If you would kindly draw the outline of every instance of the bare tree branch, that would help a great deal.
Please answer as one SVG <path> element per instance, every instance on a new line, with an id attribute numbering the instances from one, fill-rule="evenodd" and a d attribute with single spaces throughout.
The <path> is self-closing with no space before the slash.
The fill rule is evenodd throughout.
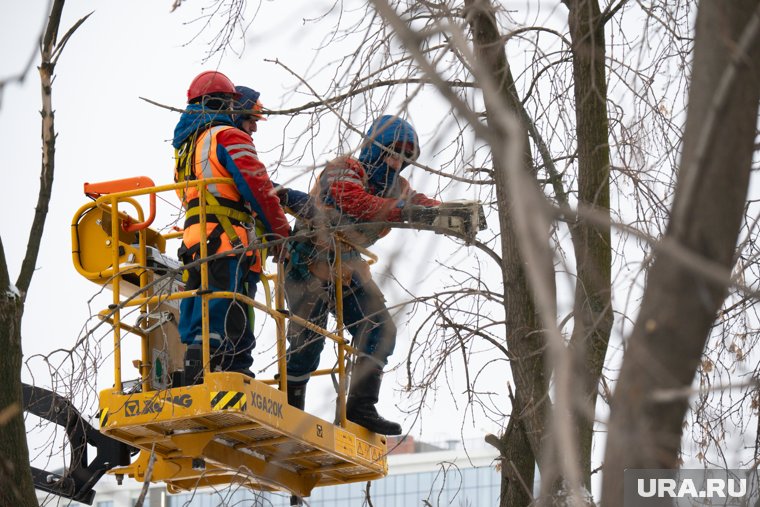
<path id="1" fill-rule="evenodd" d="M 28 74 L 31 69 L 38 54 L 38 48 L 35 46 L 32 50 L 25 64 L 18 74 L 0 80 L 0 107 L 2 107 L 2 99 L 5 86 L 11 83 L 15 82 L 19 84 L 23 84 Z M 40 35 L 38 38 L 41 42 L 46 25 L 45 21 L 43 24 Z M 50 12 L 53 0 L 48 0 L 48 6 L 45 12 Z"/>
<path id="2" fill-rule="evenodd" d="M 40 188 L 34 217 L 30 229 L 26 252 L 16 284 L 24 300 L 35 269 L 51 195 L 54 176 L 55 144 L 57 135 L 54 126 L 54 112 L 52 104 L 52 84 L 56 61 L 62 48 L 56 42 L 64 0 L 56 0 L 53 5 L 46 30 L 42 39 L 40 72 L 42 97 L 42 134 L 43 148 L 42 165 L 40 177 Z M 77 22 L 65 35 L 61 44 L 65 44 L 73 33 L 89 16 L 89 14 Z"/>

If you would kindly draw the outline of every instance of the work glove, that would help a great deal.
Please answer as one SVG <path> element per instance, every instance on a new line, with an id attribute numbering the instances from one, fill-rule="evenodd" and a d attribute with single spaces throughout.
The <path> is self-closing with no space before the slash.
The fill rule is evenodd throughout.
<path id="1" fill-rule="evenodd" d="M 290 253 L 288 249 L 284 247 L 284 244 L 276 244 L 278 245 L 269 246 L 267 250 L 268 256 L 272 257 L 275 262 L 281 261 L 287 261 L 289 257 Z"/>
<path id="2" fill-rule="evenodd" d="M 276 194 L 280 200 L 281 206 L 297 217 L 309 220 L 313 219 L 316 210 L 314 201 L 309 194 L 294 189 L 278 186 L 276 188 Z"/>

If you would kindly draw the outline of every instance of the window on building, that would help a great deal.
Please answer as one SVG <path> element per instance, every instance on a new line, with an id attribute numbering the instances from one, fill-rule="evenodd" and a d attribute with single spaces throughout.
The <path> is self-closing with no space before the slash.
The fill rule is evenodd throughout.
<path id="1" fill-rule="evenodd" d="M 450 467 L 445 470 L 389 476 L 384 479 L 371 481 L 370 496 L 375 506 L 413 507 L 424 505 L 423 500 L 434 506 L 478 506 L 497 505 L 500 485 L 498 472 L 493 467 L 463 468 Z M 219 506 L 272 507 L 290 507 L 290 495 L 282 492 L 268 492 L 252 491 L 238 487 L 234 489 L 221 489 L 214 492 L 207 490 L 166 496 L 166 507 L 215 507 Z M 354 483 L 314 489 L 307 501 L 310 507 L 355 507 L 364 504 L 367 482 Z M 95 507 L 114 507 L 109 501 Z"/>

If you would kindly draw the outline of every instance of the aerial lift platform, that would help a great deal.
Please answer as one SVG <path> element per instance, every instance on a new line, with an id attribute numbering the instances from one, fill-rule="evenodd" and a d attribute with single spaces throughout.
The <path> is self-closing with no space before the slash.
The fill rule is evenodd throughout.
<path id="1" fill-rule="evenodd" d="M 203 486 L 243 485 L 255 490 L 290 492 L 295 506 L 316 487 L 380 479 L 387 474 L 387 439 L 347 420 L 345 401 L 349 366 L 356 351 L 343 336 L 340 248 L 347 244 L 365 256 L 370 264 L 378 260 L 372 253 L 336 233 L 332 237 L 335 254 L 336 331 L 326 330 L 285 311 L 281 264 L 274 275 L 264 276 L 266 305 L 239 293 L 209 291 L 206 242 L 207 186 L 233 180 L 217 178 L 157 186 L 146 176 L 84 185 L 85 194 L 93 200 L 77 210 L 71 223 L 72 261 L 80 275 L 112 291 L 112 302 L 98 317 L 113 330 L 114 385 L 99 392 L 99 430 L 92 427 L 66 398 L 41 387 L 24 385 L 24 410 L 64 427 L 72 448 L 64 474 L 31 468 L 37 488 L 90 505 L 94 499 L 93 487 L 104 473 L 114 474 L 119 482 L 126 476 L 142 482 L 164 482 L 169 492 L 190 491 Z M 211 371 L 209 336 L 209 300 L 216 298 L 233 298 L 273 317 L 276 327 L 275 339 L 278 374 L 271 379 L 256 379 L 239 373 Z M 289 318 L 335 342 L 338 356 L 337 367 L 312 373 L 335 376 L 338 394 L 335 421 L 331 422 L 287 405 L 287 389 L 285 321 Z M 180 262 L 166 255 L 166 241 L 182 236 L 182 232 L 167 226 L 161 232 L 153 228 L 159 194 L 172 194 L 189 186 L 198 187 L 200 208 L 201 286 L 196 290 L 185 290 Z M 202 301 L 203 383 L 189 382 L 182 373 L 185 347 L 180 341 L 177 326 L 181 299 L 200 296 Z M 473 242 L 477 231 L 485 228 L 483 208 L 476 200 L 444 203 L 424 222 L 435 230 Z M 140 357 L 131 362 L 137 369 L 137 379 L 124 380 L 122 344 L 139 340 Z M 147 199 L 150 211 L 146 218 L 142 204 Z M 96 456 L 88 458 L 88 447 L 95 448 Z"/>
<path id="2" fill-rule="evenodd" d="M 85 193 L 94 200 L 78 209 L 72 221 L 72 259 L 77 271 L 89 280 L 112 289 L 113 302 L 98 315 L 113 328 L 114 386 L 100 391 L 99 404 L 100 433 L 127 446 L 134 456 L 128 463 L 109 463 L 108 472 L 120 479 L 127 476 L 140 481 L 165 482 L 170 493 L 235 483 L 254 489 L 287 491 L 298 497 L 307 497 L 315 487 L 379 479 L 387 474 L 386 439 L 345 419 L 346 362 L 355 351 L 342 336 L 341 284 L 337 284 L 337 331 L 333 332 L 292 316 L 284 308 L 281 266 L 269 280 L 274 282 L 274 296 L 264 304 L 235 292 L 209 292 L 207 263 L 201 263 L 201 287 L 196 291 L 184 291 L 179 263 L 165 256 L 166 241 L 182 235 L 172 230 L 163 234 L 150 227 L 155 219 L 157 196 L 194 185 L 200 193 L 201 259 L 206 259 L 206 186 L 231 181 L 220 177 L 157 187 L 147 176 L 94 184 L 85 184 Z M 213 298 L 234 298 L 272 316 L 277 325 L 276 342 L 279 374 L 273 379 L 258 380 L 239 373 L 210 371 L 208 302 Z M 338 351 L 338 368 L 315 373 L 337 375 L 339 390 L 335 422 L 325 420 L 287 405 L 285 320 L 291 318 L 336 342 Z M 176 326 L 180 299 L 201 296 L 203 311 L 203 347 L 204 371 L 202 384 L 184 385 L 180 381 L 184 346 L 180 343 Z M 140 374 L 134 383 L 123 380 L 122 342 L 140 340 L 141 358 L 133 362 Z M 147 219 L 138 198 L 151 202 Z M 126 323 L 128 314 L 139 313 L 136 323 Z"/>

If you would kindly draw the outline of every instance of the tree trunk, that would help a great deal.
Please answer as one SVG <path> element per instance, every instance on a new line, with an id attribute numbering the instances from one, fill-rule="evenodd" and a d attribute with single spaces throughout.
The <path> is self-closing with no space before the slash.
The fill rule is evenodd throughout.
<path id="1" fill-rule="evenodd" d="M 545 362 L 545 338 L 529 285 L 524 261 L 520 252 L 519 237 L 514 219 L 514 212 L 508 193 L 510 186 L 498 150 L 493 150 L 493 156 L 497 203 L 500 215 L 500 232 L 502 252 L 502 272 L 505 295 L 506 324 L 505 328 L 507 345 L 512 355 L 511 367 L 516 387 L 512 416 L 520 419 L 511 432 L 506 432 L 502 440 L 503 448 L 507 450 L 503 466 L 514 466 L 514 471 L 532 489 L 536 458 L 541 453 L 547 415 L 550 411 L 548 392 L 548 380 Z M 519 102 L 491 3 L 485 0 L 465 0 L 466 13 L 471 28 L 476 55 L 484 69 L 488 71 L 504 102 L 519 116 Z M 531 503 L 528 494 L 518 481 L 512 480 L 503 490 L 500 506 L 523 506 Z M 524 151 L 520 170 L 532 173 L 533 163 L 529 148 L 527 125 L 521 132 Z M 492 118 L 493 113 L 486 107 L 488 126 L 500 132 L 499 122 Z M 510 475 L 503 473 L 503 481 Z"/>
<path id="2" fill-rule="evenodd" d="M 683 151 L 671 220 L 650 272 L 641 310 L 631 336 L 613 399 L 604 467 L 603 502 L 604 506 L 623 505 L 623 470 L 630 468 L 677 468 L 683 421 L 688 407 L 688 396 L 671 394 L 691 385 L 713 322 L 726 294 L 745 202 L 754 147 L 760 92 L 760 0 L 702 0 L 698 8 L 693 67 Z M 706 264 L 719 275 L 710 276 L 693 266 Z"/>
<path id="3" fill-rule="evenodd" d="M 569 225 L 574 229 L 572 234 L 577 270 L 574 311 L 574 325 L 570 343 L 574 376 L 577 380 L 573 403 L 574 425 L 578 439 L 581 473 L 586 487 L 590 489 L 591 469 L 591 456 L 595 407 L 599 385 L 613 322 L 611 299 L 611 247 L 609 226 L 592 225 L 581 213 L 575 223 Z M 604 28 L 597 0 L 564 0 L 569 9 L 569 24 L 572 41 L 574 89 L 578 160 L 578 211 L 594 212 L 598 220 L 610 220 L 610 183 L 609 140 Z"/>
<path id="4" fill-rule="evenodd" d="M 502 484 L 502 491 L 501 506 L 521 506 L 530 505 L 535 475 L 536 458 L 530 444 L 522 418 L 521 407 L 514 402 L 510 419 L 516 421 L 514 432 L 506 432 L 501 441 L 505 450 L 503 457 L 503 466 L 506 473 L 507 482 Z"/>
<path id="5" fill-rule="evenodd" d="M 0 314 L 0 397 L 0 506 L 38 506 L 31 472 L 23 413 L 23 398 L 21 384 L 21 371 L 23 356 L 21 338 L 21 324 L 25 299 L 34 273 L 50 201 L 54 173 L 55 145 L 54 113 L 52 105 L 52 84 L 55 65 L 67 40 L 89 15 L 79 20 L 64 36 L 59 44 L 57 38 L 60 21 L 65 0 L 54 0 L 41 42 L 41 62 L 39 68 L 41 83 L 42 109 L 42 125 L 41 134 L 43 146 L 38 199 L 29 233 L 26 252 L 15 287 L 11 286 L 4 250 L 0 241 Z"/>
<path id="6" fill-rule="evenodd" d="M 20 295 L 16 294 L 6 285 L 0 295 L 0 348 L 3 352 L 0 356 L 0 392 L 0 506 L 38 506 L 30 468 L 28 449 L 26 443 L 26 432 L 23 415 L 21 379 L 22 358 L 20 325 L 23 312 L 23 303 Z"/>

